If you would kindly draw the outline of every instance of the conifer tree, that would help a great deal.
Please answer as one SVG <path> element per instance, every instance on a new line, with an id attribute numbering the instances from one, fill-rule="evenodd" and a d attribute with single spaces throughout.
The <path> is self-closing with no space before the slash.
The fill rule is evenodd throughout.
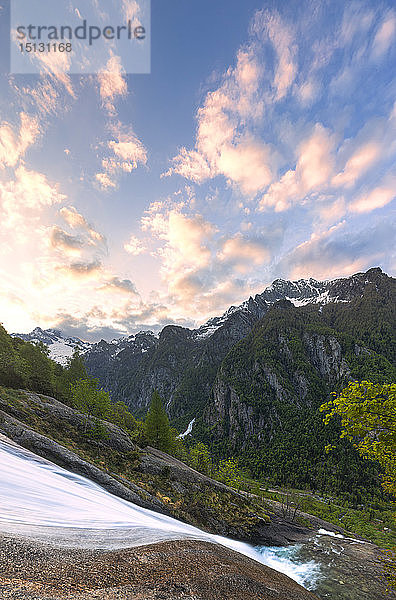
<path id="1" fill-rule="evenodd" d="M 147 414 L 145 423 L 146 427 L 146 435 L 149 443 L 156 448 L 165 452 L 169 451 L 171 444 L 171 430 L 168 417 L 165 411 L 162 400 L 156 389 L 153 393 L 149 410 Z"/>

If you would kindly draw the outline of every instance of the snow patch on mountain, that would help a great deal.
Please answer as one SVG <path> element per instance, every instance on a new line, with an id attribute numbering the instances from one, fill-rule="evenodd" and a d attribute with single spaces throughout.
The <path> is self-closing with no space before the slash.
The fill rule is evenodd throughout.
<path id="1" fill-rule="evenodd" d="M 49 357 L 63 366 L 67 365 L 68 359 L 72 357 L 75 351 L 78 351 L 81 355 L 87 352 L 92 348 L 93 344 L 74 337 L 66 337 L 60 330 L 52 329 L 44 330 L 37 326 L 33 331 L 27 334 L 10 334 L 14 337 L 18 337 L 28 342 L 35 343 L 42 343 L 49 347 Z"/>
<path id="2" fill-rule="evenodd" d="M 319 305 L 319 311 L 330 302 L 347 303 L 363 294 L 367 285 L 375 284 L 376 278 L 381 271 L 378 267 L 363 273 L 358 273 L 348 278 L 323 281 L 318 281 L 312 278 L 293 281 L 277 279 L 260 294 L 251 297 L 238 306 L 232 305 L 220 316 L 213 317 L 197 329 L 190 331 L 191 338 L 203 343 L 221 329 L 228 335 L 233 328 L 242 326 L 242 331 L 246 331 L 265 315 L 272 305 L 281 300 L 288 300 L 298 308 L 311 304 Z M 64 366 L 75 350 L 102 364 L 103 357 L 116 363 L 121 362 L 124 358 L 134 360 L 157 347 L 159 336 L 151 331 L 143 331 L 107 342 L 103 340 L 97 343 L 90 343 L 74 337 L 66 337 L 61 331 L 54 329 L 43 330 L 37 326 L 30 334 L 11 334 L 31 342 L 42 342 L 49 347 L 50 357 Z M 231 324 L 231 330 L 226 327 Z"/>

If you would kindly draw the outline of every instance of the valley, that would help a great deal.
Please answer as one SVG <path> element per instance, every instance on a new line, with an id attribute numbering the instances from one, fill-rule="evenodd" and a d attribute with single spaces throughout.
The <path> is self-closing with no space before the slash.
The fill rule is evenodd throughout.
<path id="1" fill-rule="evenodd" d="M 89 562 L 92 560 L 107 563 L 110 553 L 143 557 L 160 543 L 160 571 L 170 559 L 183 562 L 186 551 L 202 553 L 203 561 L 229 560 L 246 579 L 239 589 L 261 589 L 260 598 L 267 598 L 264 583 L 251 563 L 243 572 L 240 554 L 284 573 L 320 598 L 351 600 L 359 588 L 359 600 L 381 600 L 387 585 L 383 573 L 387 559 L 382 549 L 392 549 L 396 540 L 394 527 L 395 501 L 381 487 L 381 468 L 374 460 L 364 460 L 349 439 L 340 439 L 341 425 L 333 420 L 327 426 L 319 407 L 352 381 L 366 379 L 379 385 L 395 381 L 395 281 L 377 268 L 342 280 L 297 282 L 276 281 L 260 295 L 193 330 L 169 324 L 158 334 L 142 332 L 115 341 L 93 344 L 62 335 L 62 331 L 36 329 L 30 334 L 11 336 L 0 330 L 0 432 L 4 449 L 15 443 L 20 461 L 15 473 L 34 463 L 58 476 L 63 468 L 75 475 L 63 475 L 56 485 L 59 505 L 71 506 L 66 496 L 61 496 L 62 477 L 82 486 L 84 498 L 90 489 L 107 494 L 105 504 L 118 496 L 133 521 L 123 521 L 115 505 L 104 520 L 90 505 L 85 523 L 68 509 L 49 529 L 51 505 L 30 503 L 29 492 L 24 497 L 14 482 L 3 498 L 2 539 L 19 556 L 33 543 L 47 557 L 47 545 Z M 194 567 L 188 593 L 202 592 L 202 572 Z M 33 478 L 38 487 L 31 498 L 49 497 L 39 472 Z M 11 569 L 2 581 L 5 597 L 14 598 L 6 581 L 13 581 L 16 573 Z M 87 587 L 93 592 L 105 583 L 91 577 L 87 568 Z M 177 585 L 172 592 L 165 585 L 163 598 L 177 598 Z M 109 586 L 116 576 L 110 564 L 105 568 Z M 26 574 L 22 589 L 35 598 Z M 85 499 L 81 496 L 75 507 L 82 515 Z M 210 544 L 225 544 L 226 549 L 214 551 Z M 35 574 L 34 586 L 48 585 Z M 131 583 L 127 578 L 119 592 L 123 594 Z M 145 515 L 157 515 L 149 526 Z M 154 429 L 148 429 L 151 410 Z M 218 586 L 219 571 L 213 570 Z M 155 437 L 155 426 L 163 437 Z"/>

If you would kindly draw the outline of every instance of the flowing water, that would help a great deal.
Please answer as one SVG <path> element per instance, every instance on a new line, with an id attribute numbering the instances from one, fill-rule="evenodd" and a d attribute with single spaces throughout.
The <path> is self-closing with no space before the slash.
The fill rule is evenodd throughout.
<path id="1" fill-rule="evenodd" d="M 382 588 L 376 579 L 375 572 L 365 573 L 360 560 L 366 560 L 364 543 L 322 529 L 307 542 L 286 547 L 254 547 L 248 544 L 209 534 L 175 519 L 138 506 L 113 495 L 86 478 L 72 473 L 19 447 L 0 440 L 0 532 L 27 537 L 37 540 L 50 541 L 58 546 L 105 549 L 116 549 L 149 544 L 167 540 L 186 539 L 202 540 L 223 545 L 287 575 L 308 589 L 314 590 L 322 600 L 383 600 Z"/>
<path id="2" fill-rule="evenodd" d="M 284 573 L 305 587 L 311 589 L 319 577 L 319 567 L 311 560 L 301 562 L 288 555 L 289 549 L 257 548 L 245 543 L 210 534 L 175 519 L 138 506 L 113 495 L 86 478 L 72 473 L 23 449 L 0 441 L 0 532 L 14 533 L 36 539 L 51 540 L 59 545 L 111 549 L 154 543 L 159 541 L 179 539 L 195 539 L 218 543 Z"/>

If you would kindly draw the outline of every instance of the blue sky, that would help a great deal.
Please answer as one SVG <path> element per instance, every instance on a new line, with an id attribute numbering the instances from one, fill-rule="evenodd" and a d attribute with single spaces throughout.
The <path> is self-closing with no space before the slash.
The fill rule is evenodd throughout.
<path id="1" fill-rule="evenodd" d="M 124 75 L 116 56 L 111 56 L 98 75 L 80 76 L 50 72 L 42 75 L 1 75 L 0 80 L 0 267 L 2 286 L 0 313 L 7 330 L 23 332 L 35 326 L 58 327 L 87 339 L 111 338 L 145 328 L 157 329 L 167 323 L 193 326 L 262 290 L 276 277 L 325 279 L 345 276 L 378 265 L 393 276 L 396 270 L 394 200 L 396 193 L 396 13 L 392 2 L 288 2 L 152 0 L 152 63 L 149 75 Z M 122 0 L 126 11 L 133 0 Z"/>

